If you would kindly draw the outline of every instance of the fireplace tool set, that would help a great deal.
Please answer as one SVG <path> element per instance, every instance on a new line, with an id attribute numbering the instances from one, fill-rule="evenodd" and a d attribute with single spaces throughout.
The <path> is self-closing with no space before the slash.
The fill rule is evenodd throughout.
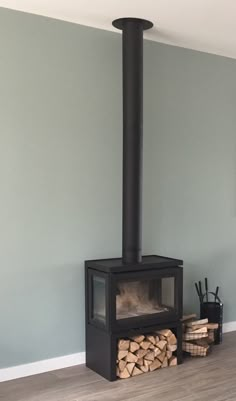
<path id="1" fill-rule="evenodd" d="M 217 286 L 215 292 L 209 291 L 208 288 L 208 280 L 209 279 L 205 278 L 205 291 L 203 294 L 202 288 L 202 284 L 200 280 L 195 286 L 200 303 L 200 318 L 203 319 L 207 318 L 210 323 L 218 323 L 218 328 L 215 332 L 215 344 L 219 344 L 222 342 L 223 326 L 223 304 L 219 296 L 219 286 Z M 210 301 L 210 299 L 211 298 L 214 300 Z"/>

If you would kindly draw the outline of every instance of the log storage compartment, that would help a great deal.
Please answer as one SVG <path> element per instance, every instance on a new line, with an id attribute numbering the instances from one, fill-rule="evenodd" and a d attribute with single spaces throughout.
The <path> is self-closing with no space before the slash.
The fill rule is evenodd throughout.
<path id="1" fill-rule="evenodd" d="M 158 369 L 177 365 L 177 358 L 175 354 L 177 347 L 177 339 L 174 333 L 169 328 L 164 330 L 161 330 L 144 335 L 138 335 L 128 338 L 118 340 L 117 349 L 117 367 L 116 372 L 118 378 L 124 379 L 144 373 L 151 372 Z"/>
<path id="2" fill-rule="evenodd" d="M 158 256 L 152 255 L 143 257 L 141 263 L 127 265 L 123 263 L 122 259 L 110 259 L 86 261 L 85 265 L 86 283 L 86 365 L 109 380 L 114 380 L 118 377 L 123 378 L 155 370 L 161 367 L 172 366 L 181 362 L 182 354 L 182 302 L 183 274 L 182 261 Z"/>

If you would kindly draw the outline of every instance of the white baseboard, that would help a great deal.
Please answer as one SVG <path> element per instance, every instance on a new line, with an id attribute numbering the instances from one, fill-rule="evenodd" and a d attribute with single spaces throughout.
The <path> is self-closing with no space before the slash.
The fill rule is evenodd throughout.
<path id="1" fill-rule="evenodd" d="M 60 357 L 49 359 L 12 367 L 0 369 L 0 382 L 2 382 L 24 377 L 38 374 L 60 369 L 77 365 L 84 364 L 85 362 L 85 352 L 80 352 L 82 353 L 77 353 Z"/>
<path id="2" fill-rule="evenodd" d="M 223 324 L 223 333 L 227 333 L 229 332 L 236 331 L 236 321 L 231 321 L 233 322 L 228 322 Z"/>
<path id="3" fill-rule="evenodd" d="M 17 366 L 6 368 L 0 369 L 0 382 L 2 382 L 24 377 L 38 374 L 60 369 L 73 366 L 79 365 L 85 363 L 85 352 L 80 352 L 82 353 L 78 353 L 64 356 L 36 362 Z M 224 322 L 223 331 L 225 333 L 231 332 L 236 330 L 236 321 L 225 323 Z"/>

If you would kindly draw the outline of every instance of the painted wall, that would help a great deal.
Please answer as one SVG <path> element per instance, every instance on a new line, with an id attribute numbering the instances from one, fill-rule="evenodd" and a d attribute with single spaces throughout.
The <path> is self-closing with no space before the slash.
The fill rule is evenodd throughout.
<path id="1" fill-rule="evenodd" d="M 0 209 L 0 323 L 0 368 L 68 354 L 84 350 L 84 285 L 83 262 L 86 258 L 113 257 L 121 254 L 121 147 L 122 143 L 121 60 L 121 38 L 119 34 L 112 33 L 36 16 L 0 9 L 0 180 L 1 186 Z M 196 299 L 193 287 L 194 280 L 208 275 L 212 286 L 220 283 L 225 304 L 225 321 L 236 320 L 235 262 L 236 256 L 236 209 L 235 144 L 236 61 L 228 59 L 150 42 L 145 42 L 144 205 L 144 253 L 157 253 L 185 259 L 185 309 L 191 311 Z"/>

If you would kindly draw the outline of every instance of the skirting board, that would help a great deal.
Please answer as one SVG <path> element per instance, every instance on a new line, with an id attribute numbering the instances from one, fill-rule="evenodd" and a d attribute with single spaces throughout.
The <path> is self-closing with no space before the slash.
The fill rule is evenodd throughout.
<path id="1" fill-rule="evenodd" d="M 78 353 L 64 356 L 35 362 L 17 366 L 6 368 L 0 369 L 0 382 L 11 380 L 24 377 L 38 374 L 60 369 L 74 366 L 86 363 L 85 362 L 85 352 L 80 352 L 82 353 Z"/>
<path id="2" fill-rule="evenodd" d="M 233 322 L 228 322 L 223 324 L 223 333 L 227 333 L 231 332 L 236 331 L 236 321 L 231 321 Z"/>
<path id="3" fill-rule="evenodd" d="M 0 382 L 2 382 L 24 377 L 38 374 L 60 369 L 78 365 L 85 363 L 85 352 L 78 353 L 69 355 L 55 358 L 36 362 L 17 366 L 6 368 L 0 369 Z M 224 323 L 223 330 L 224 333 L 228 333 L 236 330 L 236 321 Z"/>

